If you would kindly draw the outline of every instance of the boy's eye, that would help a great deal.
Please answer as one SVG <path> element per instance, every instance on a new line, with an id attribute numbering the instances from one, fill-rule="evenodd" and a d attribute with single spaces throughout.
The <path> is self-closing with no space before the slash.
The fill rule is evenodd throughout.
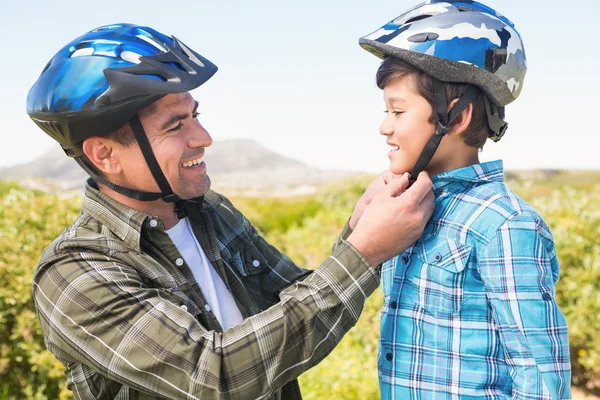
<path id="1" fill-rule="evenodd" d="M 390 111 L 395 115 L 399 115 L 405 113 L 402 111 Z M 391 112 L 387 110 L 384 110 L 385 115 L 386 114 L 388 114 Z"/>

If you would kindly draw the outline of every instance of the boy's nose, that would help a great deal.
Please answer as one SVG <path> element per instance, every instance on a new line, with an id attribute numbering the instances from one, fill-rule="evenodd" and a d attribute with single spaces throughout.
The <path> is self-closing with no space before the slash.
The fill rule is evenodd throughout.
<path id="1" fill-rule="evenodd" d="M 386 122 L 387 121 L 387 117 L 386 119 L 379 127 L 379 132 L 380 134 L 385 136 L 389 136 L 393 134 L 393 129 L 392 125 Z"/>

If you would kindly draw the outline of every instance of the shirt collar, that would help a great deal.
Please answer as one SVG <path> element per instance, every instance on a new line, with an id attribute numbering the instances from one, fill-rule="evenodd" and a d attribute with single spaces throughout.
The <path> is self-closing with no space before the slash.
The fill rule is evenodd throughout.
<path id="1" fill-rule="evenodd" d="M 140 241 L 142 229 L 164 229 L 164 223 L 158 218 L 149 216 L 124 205 L 99 191 L 96 182 L 89 178 L 86 184 L 83 202 L 83 212 L 89 215 L 105 226 L 113 233 L 129 246 L 139 252 L 141 249 Z"/>
<path id="2" fill-rule="evenodd" d="M 504 182 L 504 177 L 503 162 L 499 160 L 481 163 L 466 167 L 452 170 L 441 173 L 433 177 L 432 179 L 434 190 L 445 188 L 454 184 L 463 184 L 499 182 Z"/>

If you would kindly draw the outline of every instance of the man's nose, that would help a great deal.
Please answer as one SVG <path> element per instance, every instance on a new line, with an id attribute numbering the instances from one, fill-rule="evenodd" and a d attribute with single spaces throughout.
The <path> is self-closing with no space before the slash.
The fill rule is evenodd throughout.
<path id="1" fill-rule="evenodd" d="M 213 142 L 212 138 L 206 129 L 199 123 L 198 123 L 188 137 L 188 146 L 192 148 L 203 147 L 209 147 Z"/>

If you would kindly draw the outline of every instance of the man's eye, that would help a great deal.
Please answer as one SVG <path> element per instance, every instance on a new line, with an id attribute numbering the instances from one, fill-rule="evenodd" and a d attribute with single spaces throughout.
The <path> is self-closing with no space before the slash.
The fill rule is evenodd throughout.
<path id="1" fill-rule="evenodd" d="M 183 123 L 179 121 L 178 125 L 173 128 L 169 129 L 168 132 L 175 132 L 179 130 L 183 127 Z M 193 112 L 191 116 L 192 116 L 192 119 L 196 120 L 200 113 L 196 112 Z"/>
<path id="2" fill-rule="evenodd" d="M 175 132 L 181 129 L 183 125 L 181 122 L 177 125 L 177 126 L 168 130 L 170 132 Z"/>

